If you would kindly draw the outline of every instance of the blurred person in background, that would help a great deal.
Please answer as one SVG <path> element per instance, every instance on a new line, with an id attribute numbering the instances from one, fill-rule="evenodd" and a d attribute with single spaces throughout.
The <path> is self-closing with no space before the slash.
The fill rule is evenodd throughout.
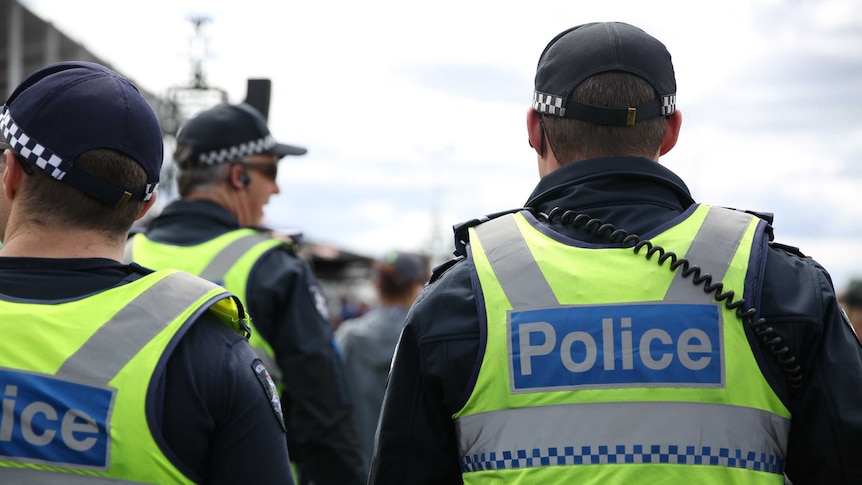
<path id="1" fill-rule="evenodd" d="M 410 311 L 395 353 L 383 403 L 370 476 L 370 484 L 588 483 L 785 484 L 785 473 L 795 485 L 862 482 L 862 346 L 844 320 L 828 272 L 814 260 L 773 238 L 772 216 L 697 203 L 682 179 L 658 161 L 676 145 L 683 117 L 676 107 L 676 80 L 670 54 L 662 42 L 634 26 L 614 21 L 579 25 L 555 35 L 537 62 L 532 106 L 526 110 L 526 130 L 540 179 L 522 207 L 486 216 L 455 226 L 455 259 L 438 267 Z M 718 183 L 745 184 L 746 174 L 722 174 Z M 493 176 L 473 181 L 493 183 Z"/>
<path id="2" fill-rule="evenodd" d="M 287 428 L 288 446 L 300 483 L 351 485 L 365 482 L 353 411 L 342 362 L 336 351 L 324 296 L 308 262 L 298 257 L 290 238 L 274 236 L 270 230 L 257 227 L 271 196 L 279 193 L 277 178 L 279 162 L 289 155 L 303 155 L 306 149 L 276 142 L 262 114 L 250 105 L 222 103 L 197 114 L 179 130 L 174 158 L 177 164 L 180 199 L 171 203 L 149 224 L 145 233 L 133 235 L 126 247 L 126 259 L 151 268 L 178 268 L 218 283 L 235 293 L 248 309 L 252 322 L 251 344 L 266 363 L 278 385 Z"/>
<path id="3" fill-rule="evenodd" d="M 366 468 L 370 465 L 374 437 L 392 355 L 405 321 L 408 310 L 430 275 L 429 263 L 425 257 L 417 253 L 397 251 L 391 251 L 382 258 L 374 262 L 372 280 L 379 302 L 363 315 L 341 322 L 335 333 L 336 341 L 342 353 L 355 407 L 361 448 Z"/>
<path id="4" fill-rule="evenodd" d="M 0 425 L 0 483 L 44 484 L 125 483 L 291 484 L 292 478 L 278 396 L 268 372 L 247 341 L 246 315 L 238 299 L 223 288 L 201 278 L 173 270 L 154 271 L 120 262 L 131 225 L 148 211 L 155 201 L 163 157 L 162 134 L 155 113 L 131 82 L 99 64 L 66 61 L 44 67 L 27 77 L 12 93 L 0 112 L 0 127 L 5 144 L 0 150 L 3 191 L 0 200 L 0 385 L 3 398 Z"/>
<path id="5" fill-rule="evenodd" d="M 848 284 L 839 298 L 842 306 L 847 316 L 850 323 L 854 329 L 857 337 L 862 336 L 862 279 L 852 279 Z"/>

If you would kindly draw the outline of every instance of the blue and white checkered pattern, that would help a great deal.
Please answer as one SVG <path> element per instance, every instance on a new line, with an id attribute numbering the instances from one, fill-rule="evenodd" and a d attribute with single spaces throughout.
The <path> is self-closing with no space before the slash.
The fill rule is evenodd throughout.
<path id="1" fill-rule="evenodd" d="M 676 97 L 675 93 L 671 95 L 662 96 L 661 114 L 664 116 L 669 116 L 675 112 Z"/>
<path id="2" fill-rule="evenodd" d="M 566 110 L 565 105 L 565 98 L 557 96 L 534 91 L 533 99 L 532 103 L 533 109 L 541 113 L 553 115 L 561 117 L 565 117 Z M 661 112 L 662 116 L 669 116 L 675 112 L 676 94 L 666 95 L 661 97 Z"/>
<path id="3" fill-rule="evenodd" d="M 565 104 L 565 98 L 557 96 L 534 91 L 533 100 L 533 109 L 541 113 L 564 117 L 566 110 L 564 106 Z"/>
<path id="4" fill-rule="evenodd" d="M 505 451 L 476 454 L 461 457 L 461 467 L 463 472 L 487 470 L 515 469 L 532 467 L 562 465 L 617 464 L 641 464 L 645 463 L 670 464 L 708 465 L 761 471 L 783 475 L 785 466 L 784 459 L 772 455 L 725 448 L 665 445 L 600 445 L 598 446 L 583 446 L 578 450 L 572 447 Z"/>
<path id="5" fill-rule="evenodd" d="M 243 157 L 256 154 L 263 153 L 273 148 L 277 143 L 271 134 L 266 137 L 229 147 L 199 154 L 198 160 L 201 165 L 210 166 L 217 164 L 226 162 Z"/>
<path id="6" fill-rule="evenodd" d="M 71 163 L 64 162 L 62 158 L 26 134 L 13 120 L 7 107 L 3 106 L 0 116 L 0 129 L 7 143 L 11 146 L 13 151 L 31 162 L 57 180 L 63 180 L 66 174 L 72 167 Z M 157 188 L 159 184 L 146 184 L 144 201 L 149 200 Z"/>
<path id="7" fill-rule="evenodd" d="M 11 114 L 5 106 L 1 115 L 0 113 L 0 128 L 7 143 L 12 146 L 13 151 L 28 159 L 57 180 L 62 180 L 66 173 L 64 169 L 66 166 L 61 158 L 23 132 L 11 117 Z"/>

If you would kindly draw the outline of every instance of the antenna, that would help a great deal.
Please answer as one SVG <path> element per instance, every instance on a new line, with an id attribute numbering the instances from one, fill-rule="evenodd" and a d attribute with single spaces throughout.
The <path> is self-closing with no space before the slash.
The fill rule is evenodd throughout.
<path id="1" fill-rule="evenodd" d="M 178 110 L 177 128 L 200 111 L 211 107 L 219 103 L 228 101 L 227 92 L 222 88 L 210 86 L 207 77 L 204 66 L 205 62 L 210 56 L 208 38 L 205 33 L 205 27 L 213 20 L 207 15 L 192 15 L 187 18 L 194 28 L 194 34 L 190 42 L 188 57 L 191 65 L 191 79 L 188 85 L 169 88 L 169 97 Z"/>
<path id="2" fill-rule="evenodd" d="M 207 89 L 207 82 L 203 66 L 205 59 L 209 56 L 208 47 L 208 40 L 203 31 L 204 24 L 211 22 L 211 18 L 204 15 L 192 15 L 188 19 L 194 27 L 194 36 L 191 40 L 189 57 L 192 65 L 192 82 L 191 87 L 198 89 Z"/>

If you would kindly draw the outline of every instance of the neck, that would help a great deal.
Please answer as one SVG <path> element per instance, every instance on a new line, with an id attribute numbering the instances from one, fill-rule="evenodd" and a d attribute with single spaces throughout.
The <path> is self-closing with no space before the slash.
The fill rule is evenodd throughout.
<path id="1" fill-rule="evenodd" d="M 242 227 L 249 226 L 255 224 L 248 205 L 240 195 L 239 191 L 229 188 L 222 184 L 215 188 L 194 190 L 183 198 L 186 200 L 201 201 L 208 201 L 219 205 L 236 217 Z"/>
<path id="2" fill-rule="evenodd" d="M 88 230 L 29 228 L 30 229 L 7 230 L 3 245 L 0 249 L 0 256 L 11 257 L 60 258 L 104 258 L 118 261 L 122 260 L 125 238 L 119 237 L 115 239 L 106 237 L 104 233 Z"/>

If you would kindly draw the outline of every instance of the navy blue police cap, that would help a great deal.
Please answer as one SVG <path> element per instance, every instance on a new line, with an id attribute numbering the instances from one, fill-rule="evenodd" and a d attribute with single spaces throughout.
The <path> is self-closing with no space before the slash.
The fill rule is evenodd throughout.
<path id="1" fill-rule="evenodd" d="M 303 155 L 308 151 L 304 148 L 277 142 L 269 130 L 266 120 L 258 110 L 246 103 L 233 104 L 221 103 L 197 114 L 184 125 L 178 134 L 176 158 L 182 168 L 209 166 L 235 161 L 240 158 L 258 154 L 272 154 L 280 159 L 288 155 Z"/>
<path id="2" fill-rule="evenodd" d="M 145 201 L 150 199 L 158 186 L 161 166 L 164 158 L 162 133 L 155 113 L 139 91 L 131 82 L 113 71 L 99 64 L 79 61 L 53 63 L 32 73 L 12 92 L 0 111 L 0 129 L 6 141 L 14 151 L 56 179 L 75 187 L 101 202 L 115 206 L 123 204 L 128 200 Z M 131 157 L 146 171 L 147 185 L 140 187 L 120 187 L 110 182 L 91 175 L 74 164 L 82 153 L 94 149 L 112 149 Z"/>
<path id="3" fill-rule="evenodd" d="M 620 22 L 600 22 L 580 25 L 564 31 L 552 39 L 541 54 L 536 71 L 533 109 L 539 113 L 600 124 L 627 126 L 661 116 L 669 116 L 675 111 L 676 95 L 675 76 L 670 54 L 662 43 L 639 28 Z M 587 105 L 570 99 L 572 93 L 581 82 L 594 74 L 616 71 L 632 73 L 646 80 L 656 90 L 656 98 L 639 106 L 609 107 Z"/>

